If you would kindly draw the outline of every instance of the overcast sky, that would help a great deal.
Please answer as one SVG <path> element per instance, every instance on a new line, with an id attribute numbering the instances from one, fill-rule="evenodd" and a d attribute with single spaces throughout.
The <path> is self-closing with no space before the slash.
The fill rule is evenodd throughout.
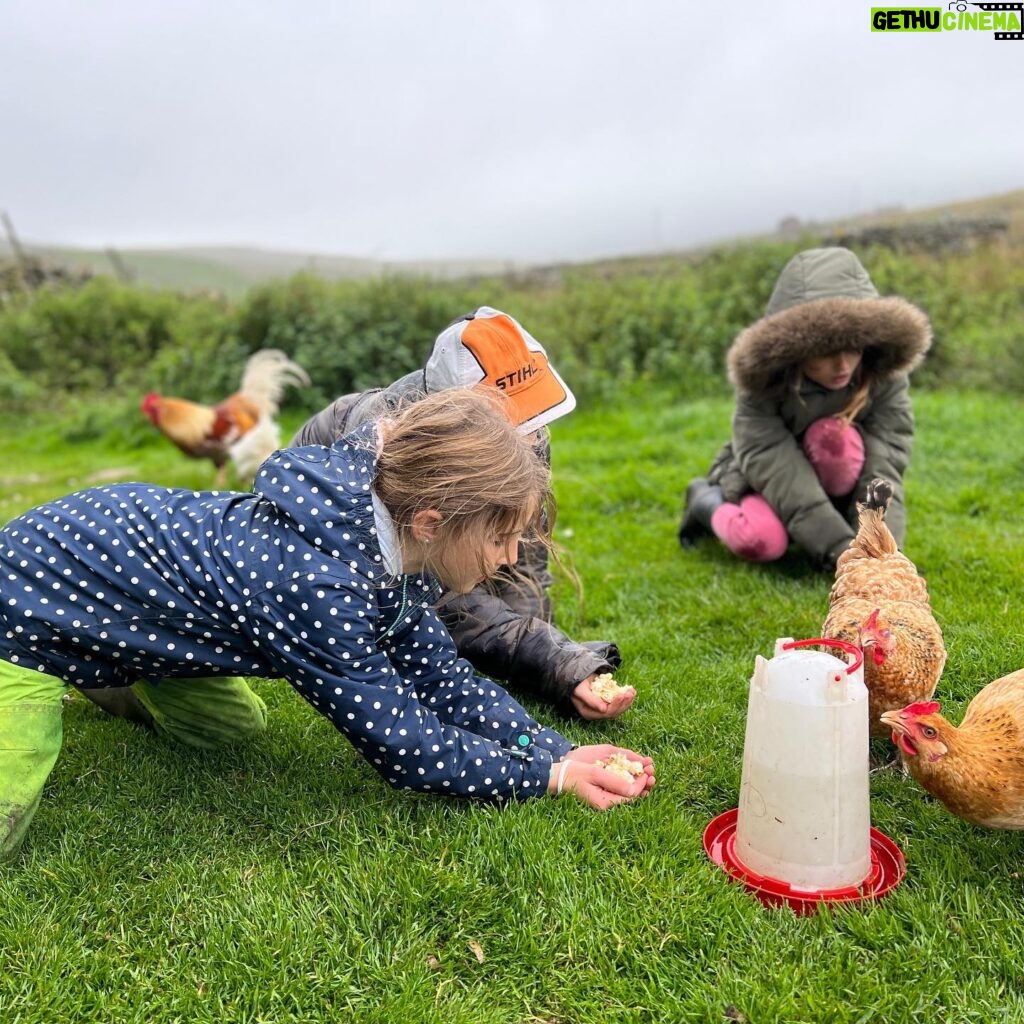
<path id="1" fill-rule="evenodd" d="M 996 41 L 992 32 L 871 33 L 869 0 L 707 0 L 313 0 L 226 2 L 215 0 L 0 0 L 0 199 L 24 240 L 90 246 L 240 244 L 383 259 L 484 257 L 533 261 L 570 260 L 683 247 L 774 227 L 784 215 L 821 219 L 897 204 L 914 207 L 1024 188 L 1024 42 Z"/>

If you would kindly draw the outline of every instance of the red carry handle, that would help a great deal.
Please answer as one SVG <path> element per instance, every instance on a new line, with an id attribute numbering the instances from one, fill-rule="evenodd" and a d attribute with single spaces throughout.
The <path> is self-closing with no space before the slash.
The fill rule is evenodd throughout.
<path id="1" fill-rule="evenodd" d="M 847 674 L 853 674 L 863 663 L 863 653 L 861 649 L 850 642 L 833 639 L 818 638 L 790 642 L 782 645 L 782 650 L 787 650 L 817 645 L 822 645 L 840 648 L 846 652 L 855 656 L 855 660 L 846 670 Z"/>

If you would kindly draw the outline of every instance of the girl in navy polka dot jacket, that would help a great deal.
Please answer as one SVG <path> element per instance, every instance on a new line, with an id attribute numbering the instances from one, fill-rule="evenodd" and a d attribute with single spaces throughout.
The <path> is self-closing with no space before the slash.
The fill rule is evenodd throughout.
<path id="1" fill-rule="evenodd" d="M 521 533 L 540 530 L 550 500 L 549 473 L 493 396 L 460 388 L 423 399 L 390 419 L 367 425 L 331 447 L 311 446 L 278 452 L 264 463 L 251 494 L 182 491 L 138 483 L 92 488 L 36 508 L 0 531 L 0 824 L 3 855 L 10 856 L 23 837 L 60 748 L 63 688 L 132 687 L 156 730 L 195 746 L 212 747 L 263 729 L 266 708 L 239 675 L 286 679 L 345 735 L 392 787 L 500 801 L 569 791 L 600 809 L 646 794 L 655 781 L 651 759 L 604 744 L 574 749 L 565 737 L 539 724 L 495 682 L 473 675 L 431 607 L 441 588 L 464 593 L 503 565 L 515 563 Z M 619 751 L 643 768 L 631 782 L 596 763 Z"/>

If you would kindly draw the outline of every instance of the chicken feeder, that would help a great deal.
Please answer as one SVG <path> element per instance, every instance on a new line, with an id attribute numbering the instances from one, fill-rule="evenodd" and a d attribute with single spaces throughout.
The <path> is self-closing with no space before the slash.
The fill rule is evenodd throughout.
<path id="1" fill-rule="evenodd" d="M 714 862 L 769 906 L 787 905 L 798 913 L 813 913 L 822 902 L 858 902 L 879 898 L 900 882 L 905 873 L 904 857 L 894 842 L 870 826 L 868 693 L 863 681 L 863 657 L 859 648 L 843 641 L 819 639 L 797 641 L 788 638 L 777 640 L 772 660 L 757 656 L 749 696 L 739 807 L 716 817 L 704 832 L 704 847 Z M 851 664 L 820 650 L 804 650 L 813 646 L 837 647 L 855 657 Z"/>

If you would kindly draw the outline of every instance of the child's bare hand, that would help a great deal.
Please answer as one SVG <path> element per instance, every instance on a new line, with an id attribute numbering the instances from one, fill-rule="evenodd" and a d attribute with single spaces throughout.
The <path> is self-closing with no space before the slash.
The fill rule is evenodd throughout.
<path id="1" fill-rule="evenodd" d="M 627 710 L 635 700 L 636 692 L 632 686 L 621 688 L 609 701 L 595 693 L 592 686 L 597 676 L 592 675 L 578 684 L 572 694 L 571 701 L 577 713 L 585 720 L 602 720 L 616 718 Z"/>
<path id="2" fill-rule="evenodd" d="M 557 794 L 559 776 L 562 780 L 561 793 L 572 793 L 583 802 L 596 809 L 605 810 L 617 804 L 630 801 L 648 794 L 655 783 L 653 759 L 611 744 L 596 744 L 575 749 L 553 767 L 548 793 Z M 627 779 L 617 772 L 596 763 L 611 758 L 617 754 L 640 766 L 642 770 L 634 777 Z"/>

